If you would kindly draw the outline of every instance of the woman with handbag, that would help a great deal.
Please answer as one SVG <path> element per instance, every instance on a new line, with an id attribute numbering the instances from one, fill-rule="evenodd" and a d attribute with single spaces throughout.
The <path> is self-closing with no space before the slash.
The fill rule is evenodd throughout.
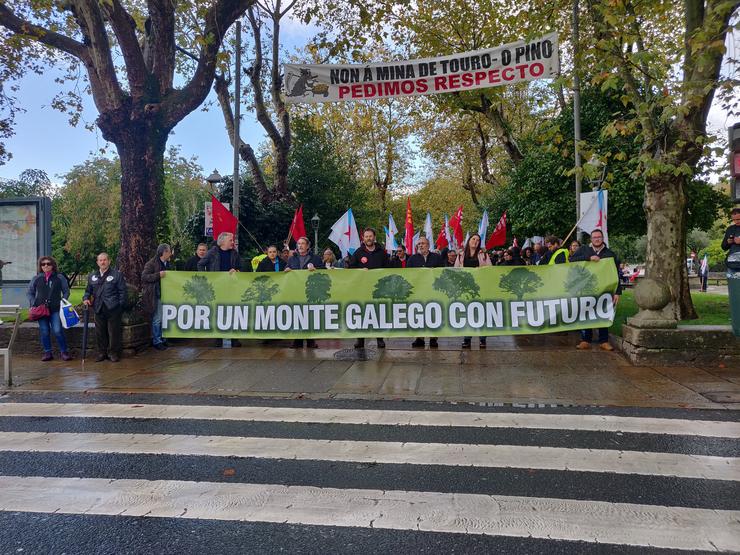
<path id="1" fill-rule="evenodd" d="M 42 256 L 38 262 L 38 274 L 30 281 L 27 293 L 30 306 L 29 319 L 38 321 L 39 325 L 41 343 L 44 351 L 41 361 L 48 361 L 53 360 L 51 340 L 51 333 L 53 332 L 63 360 L 68 361 L 72 359 L 68 351 L 59 312 L 62 299 L 68 299 L 70 291 L 66 278 L 58 272 L 57 264 L 54 258 L 47 256 Z"/>

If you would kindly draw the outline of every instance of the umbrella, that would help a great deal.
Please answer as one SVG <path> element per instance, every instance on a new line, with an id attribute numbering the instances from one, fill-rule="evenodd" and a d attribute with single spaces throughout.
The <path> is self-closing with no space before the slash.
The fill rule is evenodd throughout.
<path id="1" fill-rule="evenodd" d="M 89 312 L 89 306 L 85 304 L 84 307 L 83 325 L 82 348 L 82 362 L 84 366 L 87 348 L 88 335 Z"/>

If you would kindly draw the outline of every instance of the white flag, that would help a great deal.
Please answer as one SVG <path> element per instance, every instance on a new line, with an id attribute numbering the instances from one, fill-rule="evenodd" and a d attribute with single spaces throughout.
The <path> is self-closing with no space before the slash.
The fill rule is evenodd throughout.
<path id="1" fill-rule="evenodd" d="M 414 234 L 413 239 L 413 251 L 412 253 L 408 253 L 409 255 L 414 254 L 416 253 L 418 241 L 421 235 L 421 231 L 419 231 Z"/>
<path id="2" fill-rule="evenodd" d="M 478 233 L 480 236 L 483 242 L 487 236 L 487 232 L 489 221 L 487 210 L 485 209 L 478 228 Z"/>
<path id="3" fill-rule="evenodd" d="M 526 239 L 521 249 L 523 251 L 528 248 L 529 248 L 533 245 L 531 245 L 530 238 L 526 238 Z"/>
<path id="4" fill-rule="evenodd" d="M 602 190 L 581 193 L 580 200 L 580 218 L 577 225 L 583 231 L 589 234 L 595 229 L 602 229 L 604 240 L 608 247 L 607 213 L 608 213 L 608 191 L 601 189 Z"/>
<path id="5" fill-rule="evenodd" d="M 429 241 L 431 246 L 432 241 L 434 238 L 432 226 L 432 220 L 431 215 L 428 211 L 426 217 L 424 228 L 424 232 L 426 237 Z"/>
<path id="6" fill-rule="evenodd" d="M 470 236 L 470 232 L 468 231 L 466 234 L 464 242 L 459 248 L 463 248 L 467 247 Z M 483 240 L 481 236 L 481 243 L 483 243 Z"/>
<path id="7" fill-rule="evenodd" d="M 449 249 L 457 249 L 457 247 L 454 243 L 454 237 L 450 230 L 449 223 L 449 219 L 447 215 L 445 215 L 445 225 L 444 229 L 445 233 L 445 237 L 447 241 Z"/>
<path id="8" fill-rule="evenodd" d="M 361 245 L 360 240 L 354 217 L 351 208 L 332 226 L 329 239 L 339 247 L 343 258 L 349 254 L 353 254 L 356 249 Z"/>

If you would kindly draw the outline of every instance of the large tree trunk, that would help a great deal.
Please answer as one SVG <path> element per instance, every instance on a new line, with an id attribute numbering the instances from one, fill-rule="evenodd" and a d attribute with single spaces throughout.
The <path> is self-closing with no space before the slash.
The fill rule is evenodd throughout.
<path id="1" fill-rule="evenodd" d="M 156 243 L 155 232 L 159 218 L 164 217 L 164 209 L 161 195 L 164 179 L 164 158 L 167 135 L 167 131 L 135 127 L 129 131 L 121 134 L 121 138 L 116 144 L 121 163 L 121 244 L 116 267 L 124 274 L 127 283 L 140 287 L 141 270 L 148 259 L 155 255 Z"/>
<path id="2" fill-rule="evenodd" d="M 644 208 L 647 219 L 647 253 L 646 257 L 647 277 L 662 281 L 670 288 L 672 300 L 666 310 L 672 310 L 675 318 L 679 320 L 697 318 L 690 296 L 687 269 L 685 258 L 686 246 L 686 208 L 685 177 L 677 177 L 670 174 L 659 174 L 646 178 Z"/>

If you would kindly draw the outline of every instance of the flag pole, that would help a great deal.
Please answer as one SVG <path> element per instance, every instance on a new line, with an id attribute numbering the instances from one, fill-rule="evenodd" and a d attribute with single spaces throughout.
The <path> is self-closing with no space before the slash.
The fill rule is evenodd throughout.
<path id="1" fill-rule="evenodd" d="M 563 241 L 564 245 L 576 229 L 581 222 L 584 216 L 590 211 L 594 204 L 594 203 L 598 201 L 598 196 L 595 196 L 592 200 L 589 206 L 583 213 Z M 581 238 L 578 238 L 580 243 Z"/>

